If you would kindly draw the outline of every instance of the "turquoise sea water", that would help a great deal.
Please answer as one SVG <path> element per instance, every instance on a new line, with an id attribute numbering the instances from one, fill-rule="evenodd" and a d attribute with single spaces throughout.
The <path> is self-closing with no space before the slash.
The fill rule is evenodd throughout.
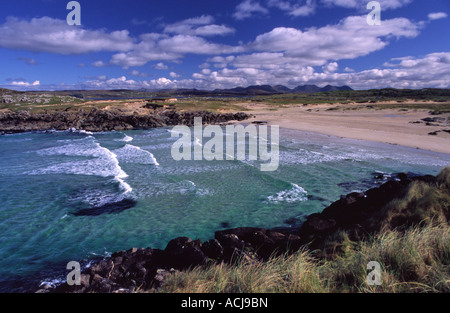
<path id="1" fill-rule="evenodd" d="M 66 273 L 65 266 L 70 261 L 87 262 L 91 259 L 133 247 L 150 247 L 163 249 L 169 240 L 181 236 L 204 240 L 212 239 L 216 230 L 242 226 L 269 227 L 288 226 L 301 223 L 305 216 L 319 211 L 349 192 L 371 188 L 384 181 L 374 178 L 381 174 L 385 178 L 394 173 L 436 174 L 444 167 L 450 165 L 450 155 L 384 144 L 360 141 L 282 129 L 280 141 L 280 166 L 276 172 L 261 172 L 259 161 L 173 161 L 170 151 L 177 138 L 172 138 L 170 129 L 162 128 L 142 131 L 91 133 L 71 132 L 29 133 L 0 136 L 0 291 L 23 291 L 39 285 L 40 280 L 50 281 Z"/>

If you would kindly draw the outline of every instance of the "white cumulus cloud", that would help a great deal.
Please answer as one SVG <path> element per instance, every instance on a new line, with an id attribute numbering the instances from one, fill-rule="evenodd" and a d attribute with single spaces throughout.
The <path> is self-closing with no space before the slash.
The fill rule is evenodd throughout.
<path id="1" fill-rule="evenodd" d="M 271 7 L 275 7 L 286 12 L 289 15 L 297 17 L 298 16 L 308 16 L 314 13 L 316 8 L 316 4 L 315 0 L 294 1 L 288 0 L 269 0 L 267 4 Z"/>
<path id="2" fill-rule="evenodd" d="M 434 12 L 436 13 L 432 13 L 428 14 L 429 21 L 430 20 L 436 20 L 440 19 L 447 18 L 447 13 L 443 12 Z"/>
<path id="3" fill-rule="evenodd" d="M 349 8 L 366 9 L 367 4 L 371 1 L 368 0 L 321 0 L 321 2 L 327 5 L 344 7 Z M 376 0 L 379 2 L 382 9 L 397 9 L 406 6 L 414 0 Z"/>
<path id="4" fill-rule="evenodd" d="M 202 16 L 194 18 L 187 19 L 173 24 L 166 25 L 164 29 L 164 33 L 169 33 L 186 35 L 201 36 L 214 36 L 218 35 L 222 36 L 234 33 L 235 29 L 231 27 L 224 25 L 220 25 L 214 24 L 214 18 L 209 15 L 202 15 Z"/>
<path id="5" fill-rule="evenodd" d="M 14 86 L 26 87 L 35 86 L 39 86 L 41 81 L 37 80 L 31 83 L 23 81 L 13 81 L 10 83 Z"/>
<path id="6" fill-rule="evenodd" d="M 299 63 L 306 65 L 317 66 L 321 66 L 331 60 L 353 59 L 384 48 L 388 45 L 390 38 L 399 38 L 403 37 L 412 38 L 418 35 L 420 26 L 412 22 L 405 18 L 397 18 L 383 21 L 382 25 L 376 27 L 372 27 L 367 24 L 365 16 L 351 16 L 344 19 L 337 24 L 333 25 L 329 25 L 319 28 L 310 28 L 304 31 L 294 28 L 282 27 L 278 27 L 269 32 L 260 35 L 249 45 L 255 50 L 269 52 L 281 53 L 291 62 L 292 58 L 296 58 Z"/>
<path id="7" fill-rule="evenodd" d="M 269 13 L 269 9 L 262 7 L 260 3 L 255 1 L 249 0 L 244 0 L 237 6 L 233 15 L 234 19 L 241 20 L 252 17 L 256 15 L 265 15 Z"/>
<path id="8" fill-rule="evenodd" d="M 108 32 L 101 30 L 90 30 L 79 27 L 74 27 L 68 26 L 66 21 L 61 20 L 48 17 L 34 18 L 30 20 L 26 20 L 13 17 L 8 17 L 5 23 L 0 25 L 0 47 L 27 51 L 55 53 L 68 55 L 73 54 L 80 54 L 92 52 L 109 51 L 125 51 L 130 50 L 133 46 L 133 41 L 127 30 Z"/>

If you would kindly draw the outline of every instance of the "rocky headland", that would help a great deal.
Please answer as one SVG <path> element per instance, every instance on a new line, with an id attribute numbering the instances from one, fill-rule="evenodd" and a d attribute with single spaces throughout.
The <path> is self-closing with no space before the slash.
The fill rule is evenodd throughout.
<path id="1" fill-rule="evenodd" d="M 276 254 L 293 253 L 303 248 L 314 252 L 318 259 L 331 258 L 339 249 L 339 244 L 333 243 L 333 239 L 340 232 L 344 232 L 354 241 L 363 240 L 375 233 L 389 229 L 403 229 L 426 220 L 438 221 L 446 225 L 450 222 L 449 200 L 450 190 L 450 168 L 446 168 L 437 176 L 428 176 L 409 177 L 405 174 L 400 174 L 376 188 L 372 188 L 363 193 L 352 193 L 342 197 L 321 212 L 308 216 L 303 224 L 297 227 L 270 229 L 246 227 L 217 231 L 213 239 L 203 242 L 185 237 L 181 237 L 171 240 L 164 250 L 148 248 L 133 248 L 129 250 L 117 252 L 87 268 L 81 275 L 81 286 L 70 286 L 63 284 L 55 288 L 43 285 L 37 292 L 77 293 L 93 292 L 98 293 L 119 293 L 152 290 L 156 290 L 161 286 L 168 275 L 194 267 L 224 262 L 231 263 L 241 259 L 250 262 L 264 262 Z M 424 208 L 416 203 L 422 201 L 421 196 L 415 198 L 409 195 L 415 188 L 429 189 L 433 197 L 431 201 L 438 201 L 442 206 Z M 392 204 L 396 199 L 405 198 L 409 199 L 406 205 Z"/>
<path id="2" fill-rule="evenodd" d="M 208 111 L 178 111 L 174 110 L 154 111 L 150 111 L 146 114 L 137 114 L 135 113 L 115 111 L 94 108 L 89 111 L 82 109 L 75 111 L 62 111 L 42 113 L 31 113 L 27 111 L 21 111 L 15 112 L 8 110 L 0 112 L 0 132 L 7 133 L 15 133 L 32 131 L 63 130 L 73 129 L 93 132 L 106 131 L 121 131 L 139 129 L 149 129 L 159 127 L 163 127 L 181 125 L 194 126 L 194 117 L 202 117 L 205 124 L 217 124 L 226 123 L 232 121 L 241 121 L 250 118 L 250 115 L 241 112 L 235 113 L 215 113 Z"/>

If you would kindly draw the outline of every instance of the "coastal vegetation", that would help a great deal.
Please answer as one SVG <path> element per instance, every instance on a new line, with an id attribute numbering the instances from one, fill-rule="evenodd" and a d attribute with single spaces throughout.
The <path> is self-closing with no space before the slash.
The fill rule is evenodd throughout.
<path id="1" fill-rule="evenodd" d="M 356 242 L 349 239 L 345 232 L 339 234 L 339 244 L 341 251 L 328 260 L 318 259 L 313 252 L 306 250 L 274 257 L 265 262 L 251 262 L 241 259 L 234 264 L 217 264 L 207 267 L 197 267 L 188 271 L 178 272 L 168 277 L 163 286 L 156 292 L 175 293 L 338 293 L 348 292 L 367 293 L 377 292 L 384 293 L 409 292 L 450 292 L 450 246 L 450 227 L 443 225 L 428 225 L 423 227 L 415 226 L 403 231 L 395 230 L 377 234 L 367 240 Z M 367 282 L 366 264 L 375 260 L 382 264 L 381 285 L 370 286 Z"/>
<path id="2" fill-rule="evenodd" d="M 442 171 L 434 182 L 416 181 L 412 183 L 400 194 L 381 208 L 371 219 L 370 224 L 376 224 L 379 230 L 356 239 L 350 230 L 337 230 L 329 234 L 319 250 L 310 250 L 306 246 L 292 254 L 275 255 L 265 262 L 249 261 L 242 257 L 232 264 L 214 264 L 208 267 L 198 266 L 188 271 L 178 272 L 168 277 L 158 292 L 239 293 L 277 293 L 370 292 L 394 293 L 399 292 L 450 292 L 450 167 Z M 368 285 L 366 265 L 373 260 L 381 264 L 381 285 Z"/>
<path id="3" fill-rule="evenodd" d="M 261 87 L 271 87 L 269 86 L 252 86 L 247 88 L 236 88 L 240 91 L 228 90 L 205 91 L 193 90 L 178 90 L 156 91 L 130 90 L 67 91 L 39 92 L 21 92 L 5 89 L 0 89 L 0 109 L 7 109 L 15 112 L 25 110 L 31 113 L 37 113 L 59 111 L 76 111 L 81 109 L 88 110 L 94 108 L 106 108 L 119 109 L 131 104 L 140 107 L 145 105 L 147 99 L 158 98 L 178 98 L 178 102 L 171 105 L 171 108 L 179 110 L 206 110 L 214 112 L 247 110 L 241 105 L 245 103 L 256 104 L 261 103 L 270 104 L 274 109 L 289 105 L 299 105 L 310 106 L 318 104 L 334 104 L 343 106 L 347 109 L 367 108 L 372 109 L 426 109 L 436 113 L 450 113 L 450 89 L 426 89 L 416 90 L 404 89 L 350 90 L 338 90 L 334 88 L 324 89 L 329 91 L 320 91 L 324 88 L 299 88 L 282 92 L 280 88 L 271 88 L 272 93 Z"/>
<path id="4" fill-rule="evenodd" d="M 190 293 L 330 293 L 450 293 L 450 166 L 436 176 L 409 177 L 400 173 L 397 178 L 363 193 L 351 193 L 330 205 L 320 213 L 310 214 L 299 229 L 265 229 L 246 227 L 217 231 L 214 238 L 206 242 L 183 237 L 172 239 L 164 250 L 148 248 L 135 248 L 114 253 L 111 257 L 91 266 L 81 277 L 81 286 L 73 288 L 63 285 L 56 288 L 55 292 L 101 292 Z M 380 264 L 379 284 L 372 284 L 368 277 L 368 265 L 371 261 Z M 47 288 L 38 292 L 50 292 Z"/>
<path id="5" fill-rule="evenodd" d="M 57 289 L 56 292 L 186 292 L 290 293 L 309 292 L 450 292 L 450 166 L 435 177 L 427 176 L 412 179 L 404 177 L 363 193 L 350 194 L 332 204 L 321 213 L 312 214 L 299 229 L 285 231 L 250 228 L 217 232 L 214 240 L 203 243 L 187 238 L 177 238 L 170 242 L 165 250 L 134 248 L 128 251 L 116 252 L 112 257 L 92 266 L 82 277 L 82 286 L 78 289 Z M 392 89 L 357 91 L 351 90 L 336 90 L 307 93 L 282 92 L 258 94 L 257 89 L 251 88 L 253 94 L 220 92 L 180 91 L 149 92 L 141 91 L 96 91 L 22 92 L 0 89 L 0 131 L 7 132 L 76 128 L 91 131 L 126 130 L 170 126 L 181 124 L 192 125 L 193 117 L 200 114 L 208 124 L 248 120 L 251 114 L 230 112 L 246 111 L 253 105 L 264 104 L 277 111 L 285 106 L 298 106 L 305 110 L 318 109 L 315 105 L 330 104 L 320 110 L 338 111 L 366 109 L 373 110 L 394 109 L 400 111 L 425 110 L 427 115 L 441 115 L 410 122 L 431 126 L 439 122 L 447 128 L 450 111 L 450 91 L 445 89 L 401 90 Z M 381 285 L 370 285 L 367 281 L 367 263 L 375 261 L 381 265 Z M 176 97 L 178 102 L 154 107 L 145 107 L 151 97 Z M 443 129 L 438 131 L 447 136 L 448 130 Z"/>

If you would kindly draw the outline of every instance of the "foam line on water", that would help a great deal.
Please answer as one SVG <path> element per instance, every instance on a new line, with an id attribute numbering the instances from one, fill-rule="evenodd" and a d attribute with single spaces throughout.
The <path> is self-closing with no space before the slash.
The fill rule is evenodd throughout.
<path id="1" fill-rule="evenodd" d="M 117 155 L 110 150 L 106 148 L 101 146 L 98 142 L 94 143 L 98 146 L 98 148 L 103 150 L 112 162 L 114 164 L 115 174 L 116 174 L 114 178 L 115 180 L 119 182 L 120 187 L 124 190 L 124 194 L 130 193 L 133 190 L 129 184 L 123 180 L 129 176 L 123 171 L 124 170 L 120 167 Z"/>
<path id="2" fill-rule="evenodd" d="M 283 202 L 288 203 L 302 202 L 307 200 L 307 191 L 303 188 L 297 184 L 291 183 L 292 188 L 284 190 L 283 190 L 274 195 L 267 197 L 267 201 L 270 203 L 275 203 L 275 204 Z"/>
<path id="3" fill-rule="evenodd" d="M 138 150 L 143 152 L 147 154 L 153 162 L 155 166 L 160 166 L 160 165 L 157 161 L 157 160 L 154 155 L 150 152 L 137 146 L 131 145 L 129 145 L 137 149 Z"/>
<path id="4" fill-rule="evenodd" d="M 121 162 L 131 163 L 144 164 L 151 164 L 156 166 L 156 167 L 160 166 L 155 156 L 150 152 L 137 146 L 131 144 L 127 144 L 121 148 L 114 151 Z"/>
<path id="5" fill-rule="evenodd" d="M 119 161 L 116 154 L 106 148 L 101 146 L 91 135 L 81 140 L 74 140 L 66 144 L 37 151 L 37 154 L 43 156 L 70 156 L 83 157 L 87 159 L 65 162 L 60 161 L 55 164 L 26 173 L 32 175 L 55 174 L 59 173 L 81 175 L 89 175 L 105 177 L 109 177 L 113 176 L 115 181 L 117 181 L 124 193 L 128 193 L 132 191 L 131 186 L 123 180 L 128 177 L 120 166 Z"/>
<path id="6" fill-rule="evenodd" d="M 73 133 L 80 134 L 93 135 L 93 132 L 84 130 L 78 130 L 75 128 L 69 128 L 71 129 L 63 130 L 48 130 L 44 132 L 57 133 Z"/>
<path id="7" fill-rule="evenodd" d="M 130 142 L 134 140 L 134 138 L 125 134 L 124 138 L 119 139 L 115 139 L 115 141 L 126 142 Z"/>
<path id="8" fill-rule="evenodd" d="M 192 141 L 191 142 L 191 147 L 196 145 L 202 147 L 203 147 L 203 145 L 200 138 L 194 136 Z M 170 129 L 166 130 L 172 134 L 174 134 L 186 136 L 192 137 L 190 136 L 193 134 L 189 133 L 181 132 L 176 130 Z"/>
<path id="9" fill-rule="evenodd" d="M 199 188 L 193 181 L 187 180 L 182 181 L 169 183 L 155 182 L 143 182 L 141 187 L 144 187 L 136 190 L 135 194 L 138 198 L 155 197 L 160 196 L 175 195 L 198 196 L 200 197 L 212 195 L 214 192 L 207 188 Z"/>

